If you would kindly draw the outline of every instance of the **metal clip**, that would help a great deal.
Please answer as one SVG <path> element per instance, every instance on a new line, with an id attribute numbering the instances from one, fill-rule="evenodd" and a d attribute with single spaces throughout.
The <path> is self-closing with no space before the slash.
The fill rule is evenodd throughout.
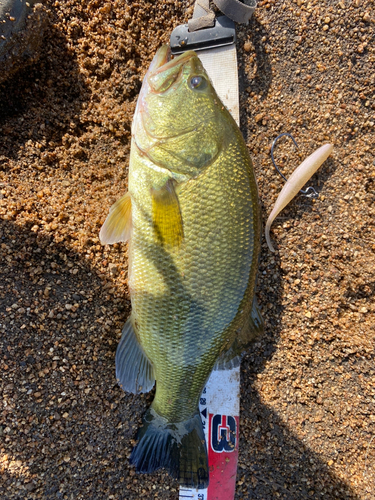
<path id="1" fill-rule="evenodd" d="M 234 44 L 236 43 L 235 23 L 226 16 L 221 16 L 215 19 L 215 26 L 211 28 L 207 28 L 191 32 L 188 31 L 188 24 L 177 26 L 172 32 L 170 38 L 170 45 L 172 54 L 179 54 L 188 50 L 192 50 L 196 51 Z"/>

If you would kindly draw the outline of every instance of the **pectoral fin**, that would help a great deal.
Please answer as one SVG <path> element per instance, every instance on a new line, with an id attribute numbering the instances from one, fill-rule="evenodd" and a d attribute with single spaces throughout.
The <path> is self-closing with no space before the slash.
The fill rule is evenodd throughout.
<path id="1" fill-rule="evenodd" d="M 183 236 L 183 225 L 179 202 L 174 186 L 173 180 L 169 179 L 163 187 L 159 189 L 155 188 L 152 189 L 152 215 L 154 226 L 162 242 L 167 245 L 176 246 L 182 242 Z"/>
<path id="2" fill-rule="evenodd" d="M 121 242 L 126 242 L 130 237 L 132 224 L 131 211 L 131 198 L 129 193 L 127 193 L 114 204 L 113 204 L 107 217 L 99 233 L 99 237 L 102 244 L 111 244 Z"/>
<path id="3" fill-rule="evenodd" d="M 264 324 L 257 302 L 256 298 L 254 298 L 251 313 L 246 320 L 230 348 L 221 354 L 216 363 L 214 368 L 217 370 L 227 370 L 239 366 L 241 359 L 241 355 L 251 344 L 257 337 L 263 333 L 264 329 Z"/>

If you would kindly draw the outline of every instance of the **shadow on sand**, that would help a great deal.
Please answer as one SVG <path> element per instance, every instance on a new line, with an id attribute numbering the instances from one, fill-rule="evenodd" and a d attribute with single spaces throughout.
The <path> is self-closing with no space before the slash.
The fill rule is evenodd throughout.
<path id="1" fill-rule="evenodd" d="M 53 26 L 53 12 L 49 12 L 49 17 L 43 40 L 39 58 L 35 63 L 21 70 L 8 80 L 0 85 L 0 157 L 5 154 L 11 158 L 17 158 L 19 151 L 29 139 L 40 142 L 43 148 L 47 148 L 50 141 L 56 144 L 60 143 L 63 136 L 67 131 L 73 131 L 78 138 L 83 132 L 83 126 L 79 119 L 79 113 L 84 102 L 88 99 L 89 91 L 79 70 L 74 52 L 69 49 L 65 35 Z"/>
<path id="2" fill-rule="evenodd" d="M 27 469 L 27 475 L 5 466 L 0 487 L 1 497 L 7 498 L 8 487 L 14 487 L 16 477 L 20 497 L 53 499 L 86 491 L 89 498 L 95 498 L 95 488 L 99 481 L 108 485 L 108 491 L 116 491 L 116 499 L 138 499 L 136 491 L 126 488 L 125 478 L 134 472 L 127 459 L 141 414 L 153 397 L 124 394 L 116 384 L 114 370 L 114 355 L 117 343 L 116 330 L 120 329 L 129 312 L 129 304 L 118 294 L 108 293 L 109 278 L 99 277 L 83 257 L 46 238 L 8 221 L 1 221 L 0 226 L 0 240 L 2 245 L 0 303 L 2 379 L 1 384 L 2 398 L 8 402 L 2 418 L 1 456 L 23 464 Z M 276 301 L 272 315 L 265 317 L 268 327 L 265 337 L 252 348 L 242 363 L 241 418 L 253 423 L 254 434 L 241 437 L 238 499 L 263 499 L 284 498 L 290 500 L 332 498 L 345 500 L 357 498 L 349 486 L 334 476 L 318 455 L 307 448 L 277 414 L 261 402 L 252 384 L 275 351 L 278 338 L 277 314 L 281 306 Z M 161 481 L 170 489 L 162 491 L 159 498 L 174 499 L 178 497 L 171 489 L 177 485 L 161 471 L 151 476 L 138 476 L 137 482 Z M 279 277 L 274 283 L 275 297 L 280 284 Z M 73 309 L 67 309 L 65 304 L 73 304 Z M 243 468 L 242 462 L 250 465 Z"/>

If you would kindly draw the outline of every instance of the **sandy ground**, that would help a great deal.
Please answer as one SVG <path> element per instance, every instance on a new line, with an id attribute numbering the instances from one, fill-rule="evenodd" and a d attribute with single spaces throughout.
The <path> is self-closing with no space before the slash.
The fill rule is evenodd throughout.
<path id="1" fill-rule="evenodd" d="M 0 87 L 0 365 L 1 369 L 0 444 L 0 498 L 5 499 L 178 499 L 178 485 L 162 472 L 149 476 L 137 475 L 127 461 L 142 414 L 153 396 L 125 395 L 115 383 L 114 357 L 121 330 L 129 312 L 126 246 L 101 247 L 97 234 L 111 204 L 126 190 L 131 120 L 142 78 L 157 47 L 168 40 L 170 31 L 189 17 L 189 2 L 169 0 L 149 1 L 61 0 L 47 2 L 48 25 L 39 62 Z M 292 132 L 300 147 L 297 151 L 288 139 L 281 139 L 274 156 L 287 176 L 306 155 L 327 141 L 335 145 L 334 153 L 310 182 L 321 194 L 315 202 L 299 196 L 274 223 L 272 235 L 277 251 L 272 255 L 263 242 L 258 295 L 266 325 L 266 334 L 248 353 L 242 362 L 241 403 L 241 437 L 236 499 L 375 499 L 375 375 L 374 358 L 375 324 L 375 248 L 374 225 L 375 201 L 374 124 L 374 11 L 372 1 L 262 0 L 250 24 L 238 28 L 239 67 L 241 84 L 241 127 L 254 160 L 265 220 L 283 183 L 272 167 L 269 151 L 273 138 L 281 132 Z"/>

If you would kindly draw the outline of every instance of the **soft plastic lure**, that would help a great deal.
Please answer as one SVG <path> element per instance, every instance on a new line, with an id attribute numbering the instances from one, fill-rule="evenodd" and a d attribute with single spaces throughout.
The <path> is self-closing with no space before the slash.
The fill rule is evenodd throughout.
<path id="1" fill-rule="evenodd" d="M 281 211 L 295 196 L 330 155 L 333 149 L 333 145 L 329 144 L 325 144 L 318 149 L 302 162 L 291 175 L 282 189 L 278 197 L 271 213 L 267 221 L 265 231 L 265 235 L 268 247 L 273 252 L 275 251 L 270 238 L 270 229 L 274 220 Z"/>

